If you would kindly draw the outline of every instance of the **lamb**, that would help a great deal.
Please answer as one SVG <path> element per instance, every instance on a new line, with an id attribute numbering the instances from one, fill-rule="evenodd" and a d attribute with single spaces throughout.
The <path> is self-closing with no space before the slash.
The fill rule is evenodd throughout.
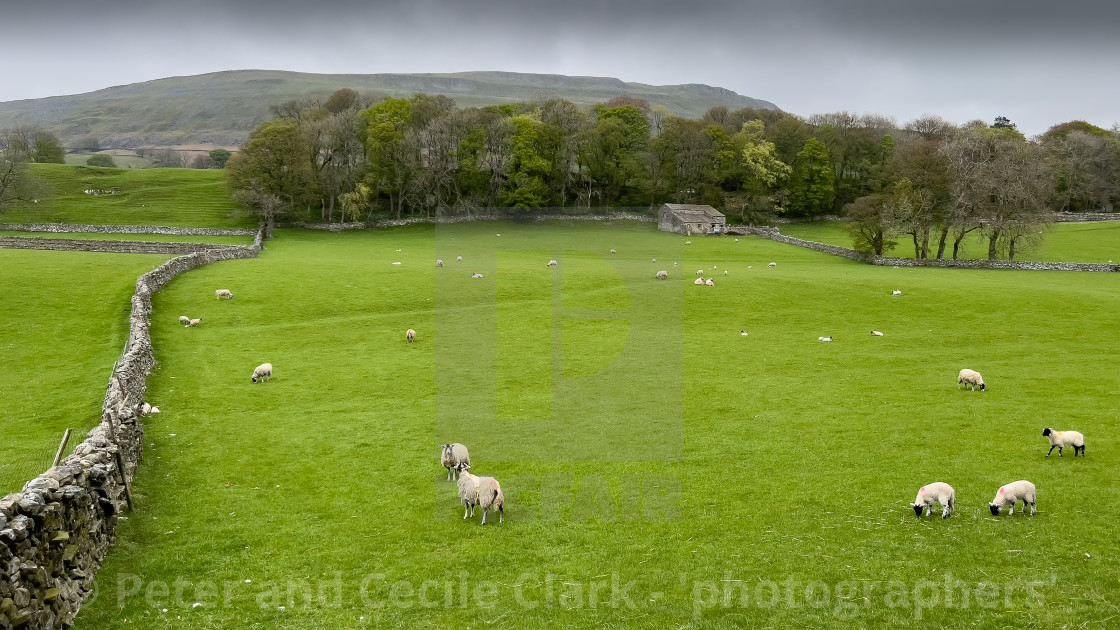
<path id="1" fill-rule="evenodd" d="M 1083 457 L 1085 447 L 1083 434 L 1076 431 L 1057 431 L 1050 428 L 1045 428 L 1043 432 L 1043 436 L 1047 437 L 1051 445 L 1050 449 L 1047 454 L 1047 458 L 1056 446 L 1059 450 L 1059 456 L 1062 457 L 1062 451 L 1064 446 L 1073 446 L 1075 449 L 1075 458 L 1079 451 Z"/>
<path id="2" fill-rule="evenodd" d="M 200 324 L 201 320 L 201 318 L 196 318 L 194 319 L 190 319 L 186 327 L 195 327 Z"/>
<path id="3" fill-rule="evenodd" d="M 456 480 L 457 466 L 461 463 L 466 463 L 469 467 L 470 461 L 468 449 L 462 444 L 458 443 L 442 444 L 441 464 L 448 470 L 448 476 L 447 480 Z"/>
<path id="4" fill-rule="evenodd" d="M 704 279 L 699 277 L 695 279 L 694 284 L 697 285 L 703 285 L 704 283 Z"/>
<path id="5" fill-rule="evenodd" d="M 179 317 L 179 321 L 180 323 L 185 325 L 189 325 L 190 319 L 188 316 L 183 315 Z"/>
<path id="6" fill-rule="evenodd" d="M 873 330 L 872 329 L 871 334 L 875 336 L 879 336 L 881 337 L 885 335 L 882 332 Z"/>
<path id="7" fill-rule="evenodd" d="M 770 262 L 768 265 L 768 267 L 776 267 L 776 262 Z"/>
<path id="8" fill-rule="evenodd" d="M 216 299 L 220 300 L 220 299 L 224 298 L 228 300 L 233 298 L 232 293 L 227 289 L 219 289 L 215 291 L 216 295 Z"/>
<path id="9" fill-rule="evenodd" d="M 667 279 L 668 275 L 667 270 L 660 270 L 655 274 L 655 278 L 658 279 Z"/>
<path id="10" fill-rule="evenodd" d="M 479 279 L 483 278 L 483 274 L 479 273 L 475 273 L 472 275 L 472 279 Z"/>
<path id="11" fill-rule="evenodd" d="M 443 260 L 441 259 L 437 259 L 436 263 L 436 267 L 443 267 Z"/>
<path id="12" fill-rule="evenodd" d="M 500 523 L 504 521 L 504 498 L 498 481 L 492 477 L 478 477 L 467 472 L 470 467 L 468 463 L 461 463 L 456 467 L 459 472 L 458 487 L 460 499 L 465 507 L 464 519 L 468 518 L 468 514 L 473 517 L 474 507 L 479 506 L 482 510 L 482 525 L 486 522 L 487 511 L 494 509 L 500 513 Z"/>
<path id="13" fill-rule="evenodd" d="M 714 281 L 710 278 L 708 278 L 705 282 L 704 284 L 708 286 L 715 286 L 715 285 Z"/>
<path id="14" fill-rule="evenodd" d="M 252 376 L 252 382 L 255 383 L 267 381 L 271 376 L 273 371 L 273 367 L 271 363 L 263 363 L 254 369 Z"/>
<path id="15" fill-rule="evenodd" d="M 559 264 L 558 263 L 555 259 L 548 261 L 547 266 L 548 267 L 555 267 Z"/>
<path id="16" fill-rule="evenodd" d="M 457 256 L 457 262 L 462 262 L 463 259 L 461 255 Z"/>
<path id="17" fill-rule="evenodd" d="M 986 386 L 980 373 L 970 369 L 962 369 L 959 374 L 958 379 L 958 390 L 963 383 L 966 387 L 971 386 L 974 392 L 977 386 L 979 386 L 981 392 L 986 390 Z"/>
<path id="18" fill-rule="evenodd" d="M 416 335 L 416 331 L 410 328 L 406 332 L 406 342 L 410 343 L 414 342 Z"/>
<path id="19" fill-rule="evenodd" d="M 932 507 L 935 502 L 940 503 L 943 509 L 942 514 L 943 519 L 949 518 L 955 499 L 955 491 L 949 484 L 942 482 L 935 482 L 920 488 L 914 502 L 910 504 L 919 518 L 925 510 L 927 515 L 932 514 Z"/>
<path id="20" fill-rule="evenodd" d="M 1021 480 L 1000 487 L 989 507 L 992 515 L 998 516 L 1002 507 L 1006 504 L 1010 506 L 1008 516 L 1013 515 L 1016 502 L 1022 500 L 1024 504 L 1023 509 L 1025 513 L 1028 503 L 1031 507 L 1031 515 L 1034 516 L 1036 512 L 1036 489 L 1034 484 L 1025 480 Z"/>

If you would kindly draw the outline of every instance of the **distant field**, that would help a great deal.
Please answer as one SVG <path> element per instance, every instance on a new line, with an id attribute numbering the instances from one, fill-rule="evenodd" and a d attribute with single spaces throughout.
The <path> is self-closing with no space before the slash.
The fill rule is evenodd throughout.
<path id="1" fill-rule="evenodd" d="M 17 490 L 28 480 L 46 470 L 66 427 L 75 428 L 71 448 L 83 439 L 85 431 L 98 424 L 105 388 L 113 365 L 127 340 L 130 300 L 137 277 L 167 260 L 167 256 L 0 249 L 0 401 L 0 496 Z"/>
<path id="2" fill-rule="evenodd" d="M 1120 549 L 1115 534 L 1116 451 L 1119 447 L 1120 275 L 876 267 L 752 237 L 685 240 L 642 223 L 613 225 L 484 223 L 335 234 L 280 230 L 259 259 L 222 262 L 182 275 L 155 296 L 152 331 L 158 362 L 147 396 L 164 410 L 146 423 L 146 458 L 132 485 L 138 501 L 97 579 L 99 596 L 83 608 L 76 627 L 197 628 L 686 628 L 1109 627 L 1120 604 Z M 471 449 L 473 472 L 500 478 L 508 502 L 505 524 L 463 521 L 455 489 L 438 462 L 438 443 L 461 440 Z M 1039 485 L 1039 515 L 992 518 L 986 506 L 1000 485 L 1024 477 Z M 921 485 L 940 479 L 957 487 L 957 509 L 952 519 L 917 519 L 908 505 Z M 1046 458 L 1043 426 L 1080 429 L 1088 438 L 1087 458 Z M 958 391 L 955 374 L 964 366 L 983 372 L 988 392 Z M 276 366 L 271 383 L 250 384 L 252 367 L 267 360 Z M 175 322 L 180 313 L 203 318 L 200 328 L 184 329 Z M 715 277 L 715 287 L 693 286 L 697 268 Z M 237 300 L 217 302 L 212 290 L 233 289 Z M 420 333 L 415 345 L 404 342 L 409 326 Z M 657 269 L 669 269 L 669 281 L 653 280 Z M 95 372 L 104 381 L 108 359 Z"/>
<path id="3" fill-rule="evenodd" d="M 186 227 L 255 228 L 256 221 L 233 203 L 226 188 L 223 171 L 186 169 L 108 169 L 50 164 L 33 165 L 32 172 L 42 181 L 47 193 L 39 203 L 7 208 L 0 220 L 8 222 L 53 222 L 134 225 L 160 225 Z M 101 195 L 85 194 L 86 190 L 104 191 Z"/>
<path id="4" fill-rule="evenodd" d="M 1056 223 L 1053 232 L 1045 234 L 1045 239 L 1040 249 L 1018 253 L 1015 260 L 1031 261 L 1105 263 L 1111 260 L 1120 260 L 1120 220 L 1115 221 L 1075 223 Z M 839 221 L 816 222 L 780 225 L 781 234 L 851 248 L 852 240 L 845 230 L 847 224 Z M 969 235 L 963 243 L 964 250 L 960 258 L 973 259 L 987 259 L 987 243 L 977 236 Z M 898 237 L 898 245 L 886 255 L 909 258 L 914 258 L 913 240 L 908 236 Z M 947 246 L 947 257 L 951 257 L 951 240 Z M 936 242 L 933 242 L 932 254 L 936 254 Z"/>
<path id="5" fill-rule="evenodd" d="M 134 241 L 202 243 L 232 245 L 250 245 L 254 237 L 242 236 L 165 235 L 155 234 L 81 233 L 59 233 L 37 232 L 11 231 L 0 230 L 0 236 L 10 236 L 36 238 L 47 238 Z"/>

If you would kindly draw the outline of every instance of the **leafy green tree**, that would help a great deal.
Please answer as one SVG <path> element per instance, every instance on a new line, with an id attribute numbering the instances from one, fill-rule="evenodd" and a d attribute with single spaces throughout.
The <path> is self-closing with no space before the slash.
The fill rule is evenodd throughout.
<path id="1" fill-rule="evenodd" d="M 112 168 L 116 168 L 116 164 L 111 155 L 101 153 L 90 156 L 85 163 L 89 166 Z"/>
<path id="2" fill-rule="evenodd" d="M 894 224 L 889 196 L 885 194 L 873 194 L 858 198 L 845 206 L 844 211 L 849 220 L 845 227 L 852 239 L 854 248 L 859 251 L 881 256 L 893 249 L 898 244 L 894 237 Z"/>
<path id="3" fill-rule="evenodd" d="M 825 214 L 831 209 L 835 194 L 835 177 L 832 166 L 832 162 L 825 144 L 815 138 L 810 138 L 806 143 L 794 162 L 792 178 L 790 186 L 790 212 L 796 216 L 812 216 Z"/>
<path id="4" fill-rule="evenodd" d="M 58 138 L 53 134 L 44 130 L 37 130 L 33 135 L 34 151 L 32 154 L 33 161 L 37 163 L 54 163 L 61 164 L 65 163 L 65 152 Z"/>
<path id="5" fill-rule="evenodd" d="M 371 181 L 375 183 L 377 190 L 387 194 L 390 208 L 399 219 L 405 207 L 405 198 L 419 165 L 415 134 L 411 133 L 412 103 L 409 99 L 386 98 L 382 102 L 363 111 L 361 117 L 365 130 L 365 147 L 370 166 Z"/>
<path id="6" fill-rule="evenodd" d="M 510 119 L 514 126 L 512 151 L 508 182 L 502 197 L 503 204 L 516 208 L 529 208 L 546 206 L 548 199 L 548 191 L 543 180 L 551 172 L 551 164 L 539 154 L 543 125 L 538 116 L 524 114 L 515 116 Z"/>
<path id="7" fill-rule="evenodd" d="M 276 219 L 285 215 L 295 216 L 299 207 L 318 196 L 317 183 L 308 156 L 308 140 L 301 131 L 300 122 L 290 119 L 278 119 L 264 123 L 251 133 L 247 141 L 227 163 L 226 170 L 227 184 L 239 200 L 266 221 L 269 230 Z"/>
<path id="8" fill-rule="evenodd" d="M 29 159 L 28 153 L 23 150 L 24 146 L 14 135 L 13 130 L 0 130 L 0 214 L 4 213 L 5 207 L 15 202 L 30 200 L 34 195 L 34 184 L 27 166 Z"/>
<path id="9" fill-rule="evenodd" d="M 209 151 L 209 156 L 217 169 L 224 169 L 232 154 L 231 152 L 225 149 L 220 148 Z"/>

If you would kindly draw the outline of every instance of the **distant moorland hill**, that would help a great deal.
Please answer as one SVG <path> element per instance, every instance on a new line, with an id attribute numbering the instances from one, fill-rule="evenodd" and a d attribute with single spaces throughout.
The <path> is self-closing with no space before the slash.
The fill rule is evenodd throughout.
<path id="1" fill-rule="evenodd" d="M 723 105 L 733 110 L 747 107 L 777 109 L 773 103 L 744 96 L 723 88 L 697 84 L 658 86 L 624 82 L 615 78 L 493 72 L 473 72 L 446 74 L 314 74 L 282 71 L 238 70 L 183 77 L 174 77 L 103 89 L 85 94 L 14 101 L 0 103 L 0 128 L 35 124 L 56 133 L 66 147 L 79 147 L 96 140 L 101 149 L 192 145 L 238 146 L 251 130 L 270 117 L 269 107 L 293 99 L 324 98 L 344 87 L 358 91 L 364 100 L 373 103 L 384 97 L 406 97 L 418 92 L 450 96 L 462 107 L 491 105 L 552 97 L 563 98 L 578 104 L 594 104 L 622 95 L 645 99 L 653 106 L 662 105 L 679 115 L 696 119 L 711 107 Z"/>

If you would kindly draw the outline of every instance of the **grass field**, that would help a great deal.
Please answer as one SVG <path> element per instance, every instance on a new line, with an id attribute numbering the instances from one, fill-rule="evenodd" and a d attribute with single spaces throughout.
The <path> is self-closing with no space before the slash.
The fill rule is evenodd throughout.
<path id="1" fill-rule="evenodd" d="M 83 433 L 97 424 L 108 376 L 127 339 L 130 302 L 137 277 L 167 260 L 168 256 L 15 250 L 0 249 L 0 401 L 0 496 L 20 489 L 25 482 L 47 469 L 66 427 L 76 429 L 70 448 L 85 438 Z"/>
<path id="2" fill-rule="evenodd" d="M 147 423 L 147 457 L 133 484 L 138 502 L 98 578 L 98 597 L 83 608 L 76 627 L 199 628 L 568 627 L 1108 627 L 1120 606 L 1120 548 L 1115 533 L 1118 424 L 1120 279 L 1111 274 L 880 268 L 755 238 L 694 239 L 691 246 L 646 224 L 471 224 L 338 234 L 280 231 L 259 259 L 221 262 L 179 277 L 155 297 L 153 335 L 159 362 L 147 396 L 165 412 Z M 505 523 L 463 522 L 455 490 L 438 463 L 438 443 L 467 443 L 475 472 L 499 478 L 507 498 Z M 1039 515 L 992 518 L 986 506 L 1001 483 L 1030 478 L 1039 488 Z M 920 486 L 941 479 L 957 488 L 957 511 L 950 520 L 916 519 L 908 505 Z M 1087 458 L 1046 458 L 1044 426 L 1085 432 Z M 955 374 L 964 366 L 983 372 L 988 392 L 957 391 Z M 269 384 L 250 384 L 252 367 L 268 360 L 276 369 Z M 714 272 L 716 287 L 692 286 L 699 267 Z M 204 319 L 201 328 L 183 329 L 176 321 L 180 313 Z M 217 303 L 213 288 L 231 288 L 238 298 Z M 671 271 L 668 283 L 652 279 L 658 268 Z M 409 326 L 420 333 L 414 345 L 403 340 Z"/>
<path id="3" fill-rule="evenodd" d="M 1036 251 L 1028 251 L 1017 254 L 1016 260 L 1031 261 L 1105 263 L 1111 260 L 1120 260 L 1120 220 L 1116 221 L 1055 224 L 1054 231 L 1045 235 L 1043 244 Z M 851 248 L 852 240 L 845 230 L 846 224 L 838 221 L 824 221 L 780 226 L 782 234 L 804 239 Z M 971 235 L 963 241 L 964 248 L 960 258 L 974 259 L 987 258 L 987 243 L 977 235 Z M 914 248 L 909 236 L 898 237 L 898 245 L 886 255 L 909 258 L 914 258 Z M 947 248 L 947 255 L 951 257 L 952 245 L 951 240 Z M 937 246 L 935 241 L 932 245 L 934 255 Z"/>
<path id="4" fill-rule="evenodd" d="M 5 222 L 61 222 L 103 225 L 159 225 L 184 227 L 251 228 L 256 227 L 256 221 L 231 201 L 222 171 L 186 169 L 118 169 L 48 164 L 32 164 L 32 171 L 41 181 L 45 194 L 38 203 L 6 208 L 0 219 Z M 102 195 L 85 194 L 86 190 L 104 191 Z"/>
<path id="5" fill-rule="evenodd" d="M 55 233 L 0 230 L 0 236 L 11 236 L 29 238 L 49 238 L 95 240 L 134 241 L 202 243 L 232 245 L 251 245 L 254 237 L 246 236 L 220 236 L 186 235 L 134 234 L 102 233 Z"/>

